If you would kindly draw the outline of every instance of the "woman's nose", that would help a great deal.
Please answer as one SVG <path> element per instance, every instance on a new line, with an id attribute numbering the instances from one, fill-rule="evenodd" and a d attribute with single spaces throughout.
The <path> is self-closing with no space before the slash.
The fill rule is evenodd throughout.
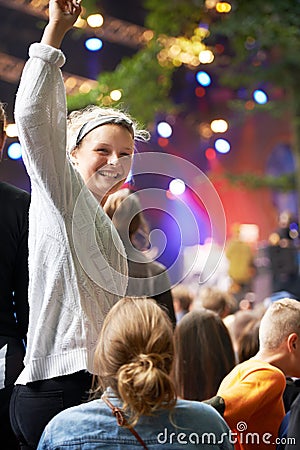
<path id="1" fill-rule="evenodd" d="M 108 164 L 116 164 L 118 162 L 119 158 L 117 153 L 113 152 L 108 156 Z"/>

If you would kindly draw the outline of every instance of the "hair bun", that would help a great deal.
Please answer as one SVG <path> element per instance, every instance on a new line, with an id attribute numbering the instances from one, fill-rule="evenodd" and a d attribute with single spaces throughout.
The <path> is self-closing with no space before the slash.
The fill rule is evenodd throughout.
<path id="1" fill-rule="evenodd" d="M 175 390 L 169 375 L 170 366 L 172 359 L 172 355 L 165 353 L 161 355 L 154 353 L 147 354 L 139 353 L 131 363 L 125 364 L 118 370 L 118 390 L 123 401 L 123 406 L 125 410 L 129 408 L 133 419 L 141 415 L 151 415 L 155 410 L 160 408 L 163 404 L 174 405 L 176 400 Z"/>
<path id="2" fill-rule="evenodd" d="M 152 353 L 148 354 L 144 354 L 142 353 L 138 355 L 137 354 L 136 360 L 135 360 L 138 365 L 143 366 L 148 370 L 156 369 L 165 370 L 166 362 L 167 359 L 170 363 L 170 359 L 169 355 L 163 355 Z"/>

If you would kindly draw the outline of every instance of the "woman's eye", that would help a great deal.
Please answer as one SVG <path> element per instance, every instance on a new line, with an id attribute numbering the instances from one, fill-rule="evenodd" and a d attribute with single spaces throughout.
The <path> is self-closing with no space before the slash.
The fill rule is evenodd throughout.
<path id="1" fill-rule="evenodd" d="M 104 153 L 108 153 L 108 150 L 104 148 L 100 148 L 96 150 L 97 152 Z"/>

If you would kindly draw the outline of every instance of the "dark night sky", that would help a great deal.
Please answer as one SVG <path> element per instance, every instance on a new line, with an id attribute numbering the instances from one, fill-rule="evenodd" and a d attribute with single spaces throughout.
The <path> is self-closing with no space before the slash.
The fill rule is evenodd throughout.
<path id="1" fill-rule="evenodd" d="M 67 62 L 64 67 L 64 71 L 89 78 L 94 78 L 102 71 L 113 70 L 122 58 L 124 56 L 131 56 L 136 50 L 121 43 L 114 43 L 110 42 L 103 37 L 103 47 L 100 53 L 90 53 L 84 47 L 84 41 L 88 36 L 80 30 L 74 30 L 70 31 L 64 41 L 62 48 L 67 57 Z M 19 58 L 25 61 L 27 58 L 28 47 L 33 42 L 39 41 L 46 22 L 42 19 L 6 6 L 0 2 L 0 52 Z M 137 0 L 132 0 L 124 2 L 120 1 L 115 1 L 103 0 L 98 2 L 100 11 L 105 19 L 105 15 L 123 20 L 142 26 L 144 21 L 145 12 L 141 5 Z M 17 83 L 13 84 L 5 81 L 0 78 L 0 99 L 7 104 L 7 111 L 9 119 L 12 120 L 12 115 L 14 99 L 17 87 Z"/>

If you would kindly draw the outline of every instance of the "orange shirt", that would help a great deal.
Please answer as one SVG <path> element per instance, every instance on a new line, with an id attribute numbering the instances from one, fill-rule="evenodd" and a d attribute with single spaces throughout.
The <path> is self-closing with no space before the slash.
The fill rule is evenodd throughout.
<path id="1" fill-rule="evenodd" d="M 232 440 L 237 450 L 271 449 L 276 447 L 276 439 L 278 435 L 278 430 L 285 413 L 282 396 L 286 385 L 285 377 L 282 371 L 268 363 L 262 362 L 253 358 L 238 365 L 225 377 L 220 386 L 217 395 L 221 396 L 225 402 L 225 409 L 224 418 L 228 424 L 232 431 Z"/>

